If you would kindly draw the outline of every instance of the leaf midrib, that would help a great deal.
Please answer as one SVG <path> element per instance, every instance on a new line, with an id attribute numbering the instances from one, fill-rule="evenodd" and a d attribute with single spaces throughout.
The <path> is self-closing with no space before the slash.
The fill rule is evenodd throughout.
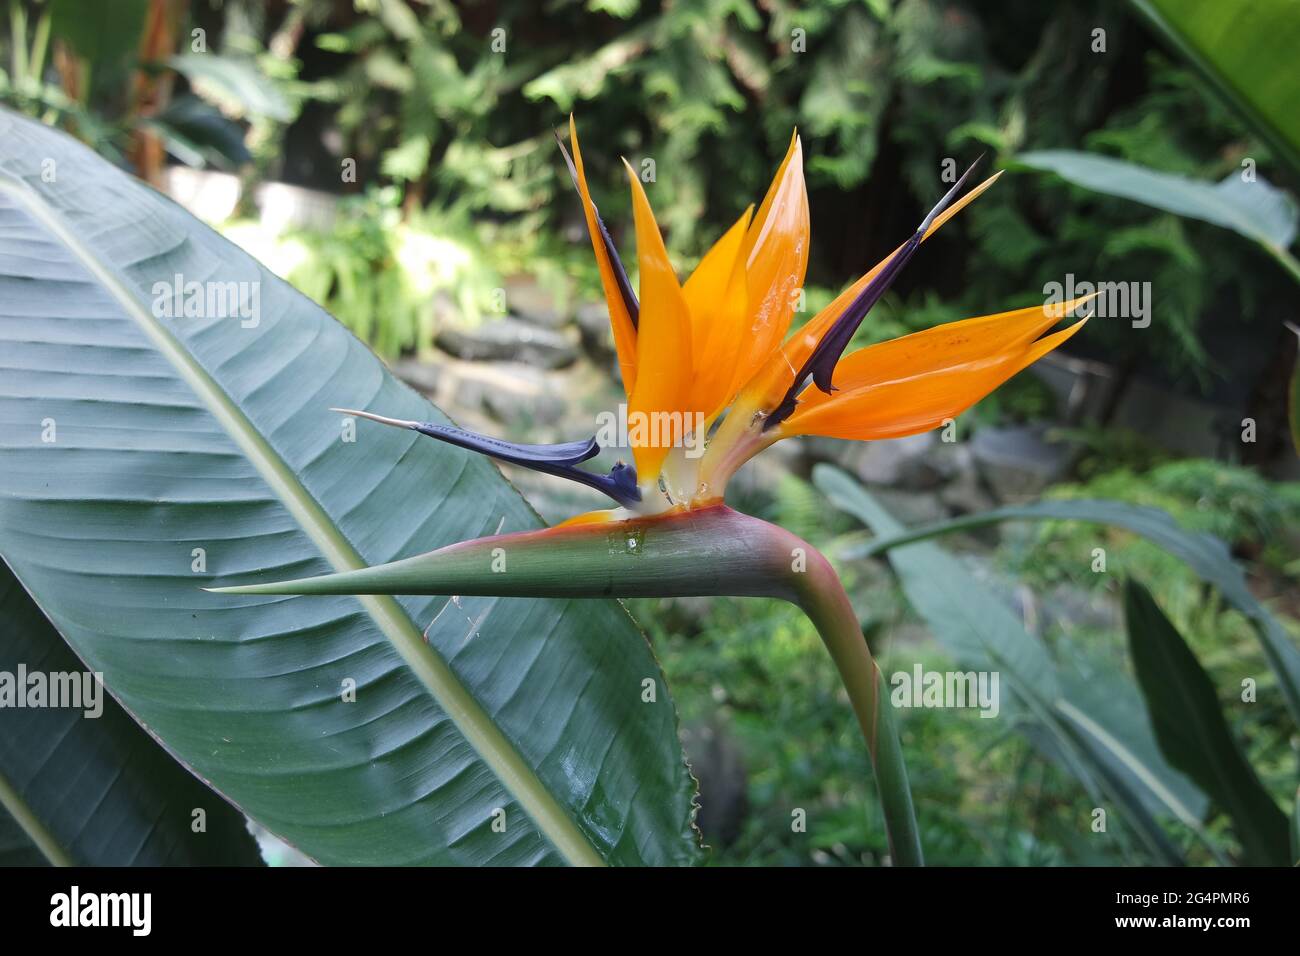
<path id="1" fill-rule="evenodd" d="M 7 811 L 22 831 L 51 865 L 62 867 L 75 866 L 75 861 L 6 776 L 0 773 L 0 810 Z"/>
<path id="2" fill-rule="evenodd" d="M 1190 808 L 1151 771 L 1144 762 L 1117 738 L 1089 716 L 1063 697 L 1055 701 L 1055 706 L 1070 719 L 1076 723 L 1110 752 L 1138 778 L 1185 825 L 1197 832 L 1204 839 L 1204 829 L 1200 821 Z"/>
<path id="3" fill-rule="evenodd" d="M 78 259 L 91 275 L 99 281 L 162 354 L 236 444 L 336 572 L 366 567 L 366 563 L 303 484 L 216 381 L 134 296 L 126 282 L 82 244 L 37 194 L 0 177 L 0 188 L 10 195 Z M 565 860 L 575 865 L 605 865 L 601 856 L 568 813 L 448 665 L 423 639 L 418 629 L 393 596 L 368 595 L 356 597 L 384 635 L 463 736 Z"/>

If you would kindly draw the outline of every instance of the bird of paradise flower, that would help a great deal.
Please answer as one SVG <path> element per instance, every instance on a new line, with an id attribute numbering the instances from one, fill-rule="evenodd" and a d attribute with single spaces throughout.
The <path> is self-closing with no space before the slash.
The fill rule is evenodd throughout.
<path id="1" fill-rule="evenodd" d="M 975 166 L 967 169 L 907 239 L 806 324 L 788 336 L 808 261 L 810 227 L 801 142 L 797 131 L 762 203 L 746 210 L 710 249 L 684 283 L 678 280 L 641 181 L 626 163 L 632 194 L 640 282 L 637 295 L 589 190 L 573 117 L 569 121 L 572 155 L 560 145 L 580 198 L 610 317 L 629 418 L 669 422 L 670 428 L 631 432 L 632 464 L 620 462 L 604 474 L 579 467 L 601 452 L 596 439 L 545 445 L 512 443 L 446 425 L 395 419 L 361 410 L 335 410 L 404 428 L 507 462 L 583 483 L 606 494 L 617 506 L 576 516 L 552 528 L 482 538 L 383 565 L 308 579 L 213 589 L 226 594 L 420 594 L 585 597 L 724 595 L 778 597 L 798 604 L 814 622 L 839 670 L 868 745 L 895 862 L 920 864 L 922 856 L 903 760 L 889 708 L 880 706 L 882 681 L 835 571 L 819 551 L 784 529 L 731 510 L 723 503 L 728 481 L 749 459 L 781 439 L 802 434 L 864 440 L 897 438 L 940 427 L 1079 331 L 1087 316 L 1056 332 L 1048 332 L 1090 297 L 953 322 L 845 353 L 863 320 L 926 240 L 998 179 L 1000 172 L 961 194 Z M 509 554 L 509 574 L 494 573 L 497 558 Z"/>

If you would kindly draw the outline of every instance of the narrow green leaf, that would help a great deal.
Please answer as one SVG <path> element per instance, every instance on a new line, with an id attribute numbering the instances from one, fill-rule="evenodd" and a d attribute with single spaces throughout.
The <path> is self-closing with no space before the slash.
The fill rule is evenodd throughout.
<path id="1" fill-rule="evenodd" d="M 1063 718 L 1059 730 L 1090 758 L 1089 771 L 1099 781 L 1100 787 L 1121 808 L 1133 830 L 1157 862 L 1168 867 L 1184 864 L 1183 854 L 1167 836 L 1149 807 L 1150 802 L 1141 791 L 1142 784 L 1168 793 L 1156 774 L 1150 772 L 1142 762 L 1132 758 L 1130 749 L 1095 720 L 1063 699 L 1057 702 L 1057 709 Z"/>
<path id="2" fill-rule="evenodd" d="M 68 864 L 66 858 L 56 856 L 54 860 L 39 848 L 32 835 L 19 825 L 15 817 L 9 813 L 7 800 L 0 798 L 0 867 L 29 867 L 46 866 L 56 861 L 61 865 Z M 0 795 L 5 794 L 7 788 L 0 782 Z M 55 841 L 51 839 L 50 844 L 55 846 Z"/>
<path id="3" fill-rule="evenodd" d="M 52 863 L 101 866 L 158 865 L 260 865 L 261 857 L 242 815 L 181 766 L 100 687 L 95 698 L 78 696 L 81 707 L 60 706 L 18 707 L 16 699 L 4 703 L 4 733 L 0 735 L 0 864 Z M 70 686 L 71 679 L 56 675 L 76 675 L 81 696 L 89 689 L 82 682 L 87 671 L 0 560 L 0 672 L 16 683 L 20 673 L 30 679 L 14 689 L 26 702 L 31 680 Z"/>
<path id="4" fill-rule="evenodd" d="M 1008 520 L 1074 520 L 1118 526 L 1140 535 L 1186 563 L 1200 578 L 1215 587 L 1226 600 L 1250 619 L 1293 717 L 1300 725 L 1300 653 L 1279 621 L 1249 592 L 1244 573 L 1223 541 L 1210 534 L 1189 531 L 1179 526 L 1169 514 L 1157 508 L 1107 500 L 1044 500 L 1024 505 L 1009 506 L 894 533 L 886 533 L 865 545 L 846 550 L 846 558 L 881 554 L 900 546 L 944 534 Z"/>
<path id="5" fill-rule="evenodd" d="M 1205 840 L 1199 820 L 1206 798 L 1162 759 L 1132 686 L 1110 674 L 1101 682 L 1092 674 L 1077 674 L 1063 662 L 1053 662 L 1042 643 L 1027 633 L 1021 621 L 956 559 L 930 543 L 915 543 L 891 550 L 889 557 L 909 601 L 963 668 L 998 671 L 1024 713 L 1021 720 L 1046 732 L 1028 735 L 1033 744 L 1076 776 L 1096 799 L 1105 797 L 1115 802 L 1156 859 L 1168 864 L 1181 862 L 1181 854 L 1170 844 L 1153 815 L 1160 810 L 1172 814 Z M 814 482 L 838 506 L 881 535 L 901 536 L 905 531 L 860 484 L 838 469 L 820 465 L 814 469 Z M 1002 718 L 1013 719 L 1010 702 L 1004 702 Z"/>
<path id="6" fill-rule="evenodd" d="M 1169 762 L 1197 782 L 1230 817 L 1249 863 L 1288 866 L 1288 827 L 1285 815 L 1264 788 L 1254 770 L 1235 743 L 1221 710 L 1212 682 L 1182 638 L 1144 587 L 1130 579 L 1125 583 L 1124 604 L 1130 651 L 1160 746 Z"/>
<path id="7" fill-rule="evenodd" d="M 1294 199 L 1284 191 L 1271 185 L 1258 173 L 1249 182 L 1235 172 L 1216 184 L 1154 170 L 1132 163 L 1104 156 L 1069 150 L 1048 150 L 1023 153 L 1014 158 L 1022 166 L 1053 172 L 1073 184 L 1109 195 L 1132 200 L 1157 209 L 1200 220 L 1229 229 L 1259 244 L 1291 270 L 1295 263 L 1286 251 L 1296 236 L 1300 212 Z"/>

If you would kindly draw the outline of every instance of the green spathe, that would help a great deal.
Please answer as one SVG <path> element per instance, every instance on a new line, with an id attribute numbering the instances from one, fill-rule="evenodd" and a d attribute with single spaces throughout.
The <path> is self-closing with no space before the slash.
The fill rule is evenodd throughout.
<path id="1" fill-rule="evenodd" d="M 212 589 L 223 594 L 415 594 L 593 598 L 645 596 L 762 596 L 782 599 L 800 606 L 817 628 L 840 673 L 871 755 L 895 864 L 920 865 L 923 859 L 904 763 L 890 708 L 879 706 L 887 687 L 862 635 L 859 623 L 833 567 L 816 548 L 784 529 L 718 504 L 707 507 L 624 521 L 586 523 L 459 542 L 433 552 L 369 568 L 297 580 Z"/>
<path id="2" fill-rule="evenodd" d="M 835 573 L 815 548 L 784 529 L 717 504 L 709 508 L 617 522 L 581 524 L 481 538 L 454 544 L 429 553 L 368 568 L 298 580 L 210 589 L 218 594 L 406 594 L 581 597 L 682 596 L 722 595 L 775 597 L 799 603 L 811 580 Z"/>

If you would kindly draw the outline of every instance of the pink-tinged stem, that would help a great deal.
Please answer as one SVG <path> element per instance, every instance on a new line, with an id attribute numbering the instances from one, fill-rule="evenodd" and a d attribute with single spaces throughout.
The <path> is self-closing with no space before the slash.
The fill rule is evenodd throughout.
<path id="1" fill-rule="evenodd" d="M 922 857 L 903 760 L 882 676 L 871 655 L 842 584 L 828 560 L 814 547 L 782 528 L 719 505 L 609 523 L 580 524 L 471 540 L 384 565 L 300 580 L 212 590 L 240 594 L 416 594 L 575 597 L 757 596 L 780 598 L 800 606 L 818 630 L 842 678 L 871 756 L 894 863 L 919 866 Z"/>
<path id="2" fill-rule="evenodd" d="M 924 863 L 907 774 L 892 709 L 889 705 L 885 679 L 871 654 L 847 595 L 836 572 L 820 552 L 809 550 L 807 571 L 798 590 L 798 604 L 816 627 L 840 674 L 870 752 L 877 790 L 885 819 L 892 861 L 897 865 L 918 866 Z"/>

